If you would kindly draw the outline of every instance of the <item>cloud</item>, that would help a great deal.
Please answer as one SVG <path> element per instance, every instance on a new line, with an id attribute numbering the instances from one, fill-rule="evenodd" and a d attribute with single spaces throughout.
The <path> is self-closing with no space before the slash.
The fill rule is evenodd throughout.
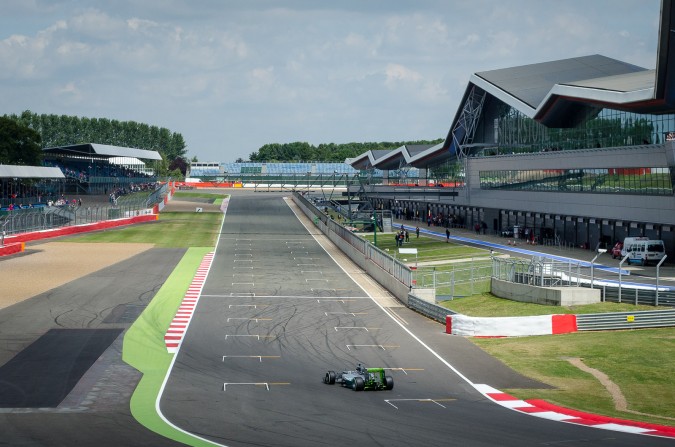
<path id="1" fill-rule="evenodd" d="M 211 0 L 83 1 L 6 0 L 0 22 L 0 94 L 3 98 L 1 113 L 16 113 L 27 108 L 39 112 L 131 119 L 165 126 L 184 134 L 189 145 L 202 158 L 228 160 L 247 155 L 264 143 L 300 140 L 323 142 L 423 139 L 445 135 L 472 72 L 598 53 L 650 68 L 654 66 L 659 0 L 572 0 L 554 3 L 534 0 L 452 2 L 433 0 L 410 2 L 384 0 L 327 2 L 288 0 L 280 7 L 267 1 L 226 2 Z M 228 146 L 239 152 L 221 153 L 225 128 Z"/>

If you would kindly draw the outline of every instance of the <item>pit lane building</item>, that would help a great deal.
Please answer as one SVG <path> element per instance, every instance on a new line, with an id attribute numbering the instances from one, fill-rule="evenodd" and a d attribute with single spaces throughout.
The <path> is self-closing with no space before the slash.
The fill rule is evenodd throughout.
<path id="1" fill-rule="evenodd" d="M 476 73 L 472 75 L 444 142 L 432 147 L 403 147 L 385 153 L 372 151 L 345 161 L 355 168 L 364 171 L 379 169 L 385 172 L 382 183 L 361 185 L 359 193 L 378 209 L 407 210 L 422 216 L 453 216 L 456 223 L 469 228 L 479 224 L 496 233 L 517 226 L 529 229 L 541 243 L 545 239 L 593 248 L 598 244 L 609 245 L 628 236 L 644 236 L 665 241 L 670 261 L 675 260 L 675 35 L 675 17 L 671 1 L 664 0 L 662 5 L 656 69 L 646 69 L 600 55 L 593 55 Z M 386 172 L 405 172 L 406 167 L 419 168 L 419 179 L 412 183 Z"/>

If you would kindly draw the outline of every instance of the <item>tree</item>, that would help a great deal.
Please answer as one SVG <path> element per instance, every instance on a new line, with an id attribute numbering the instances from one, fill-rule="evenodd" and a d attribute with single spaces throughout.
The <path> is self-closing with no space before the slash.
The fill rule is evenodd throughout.
<path id="1" fill-rule="evenodd" d="M 0 164 L 24 165 L 29 166 L 37 166 L 41 165 L 42 157 L 41 143 L 40 134 L 26 126 L 20 124 L 14 119 L 7 117 L 0 117 Z"/>
<path id="2" fill-rule="evenodd" d="M 180 157 L 176 157 L 173 161 L 171 161 L 168 167 L 169 171 L 173 172 L 177 170 L 181 172 L 183 176 L 185 176 L 188 168 L 188 164 L 186 160 L 184 158 Z"/>

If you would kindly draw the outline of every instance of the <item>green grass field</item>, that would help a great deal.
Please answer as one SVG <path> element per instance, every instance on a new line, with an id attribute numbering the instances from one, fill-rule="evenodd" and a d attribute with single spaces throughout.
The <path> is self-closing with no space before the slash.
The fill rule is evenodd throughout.
<path id="1" fill-rule="evenodd" d="M 139 243 L 152 243 L 159 247 L 181 248 L 196 247 L 213 247 L 217 239 L 219 228 L 223 215 L 219 213 L 193 213 L 168 212 L 160 214 L 158 221 L 128 226 L 118 229 L 102 231 L 74 237 L 70 240 L 76 242 Z"/>
<path id="2" fill-rule="evenodd" d="M 675 328 L 662 328 L 619 331 L 604 331 L 545 336 L 491 339 L 471 339 L 474 343 L 509 366 L 525 375 L 552 385 L 556 389 L 518 390 L 503 390 L 521 399 L 543 399 L 559 405 L 584 411 L 628 419 L 673 426 L 675 422 L 675 382 L 673 378 L 673 359 L 675 355 Z M 616 410 L 610 395 L 597 379 L 569 363 L 566 358 L 581 358 L 585 364 L 606 374 L 620 389 L 627 401 L 628 409 L 642 414 Z"/>
<path id="3" fill-rule="evenodd" d="M 218 194 L 203 192 L 195 192 L 179 191 L 174 192 L 174 197 L 179 199 L 184 198 L 212 199 L 215 201 L 219 199 L 222 201 L 222 198 L 226 197 L 226 194 Z"/>
<path id="4" fill-rule="evenodd" d="M 440 261 L 450 261 L 458 259 L 469 259 L 473 257 L 489 257 L 489 250 L 482 249 L 459 244 L 453 242 L 447 243 L 442 240 L 421 235 L 418 239 L 413 232 L 410 236 L 409 242 L 403 244 L 403 248 L 417 248 L 418 252 L 417 259 L 418 262 Z M 393 257 L 396 252 L 396 258 L 408 258 L 408 263 L 416 261 L 414 255 L 399 255 L 396 245 L 393 233 L 377 233 L 377 247 L 384 251 L 388 251 Z M 372 243 L 374 239 L 373 234 L 366 234 L 361 236 Z"/>
<path id="5" fill-rule="evenodd" d="M 471 338 L 474 343 L 512 368 L 525 375 L 554 386 L 554 390 L 503 390 L 523 399 L 543 399 L 562 406 L 627 419 L 670 425 L 675 421 L 675 382 L 672 377 L 672 366 L 675 355 L 675 328 L 662 328 L 619 331 L 605 331 L 583 332 L 562 335 L 483 339 Z M 562 314 L 577 314 L 655 310 L 652 306 L 607 302 L 588 305 L 567 307 L 551 306 L 524 303 L 498 298 L 488 293 L 471 297 L 439 302 L 445 307 L 462 314 L 480 317 L 494 317 Z M 582 358 L 587 365 L 608 375 L 620 388 L 628 403 L 628 409 L 646 414 L 635 414 L 616 410 L 610 395 L 593 376 L 578 369 L 565 359 L 572 357 Z"/>

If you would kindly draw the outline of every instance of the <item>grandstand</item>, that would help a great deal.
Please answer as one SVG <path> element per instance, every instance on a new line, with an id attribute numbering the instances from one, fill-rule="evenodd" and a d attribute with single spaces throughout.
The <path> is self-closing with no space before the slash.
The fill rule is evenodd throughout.
<path id="1" fill-rule="evenodd" d="M 148 167 L 143 160 L 151 162 L 163 160 L 158 152 L 138 149 L 90 143 L 44 148 L 44 166 L 59 168 L 65 176 L 65 192 L 73 194 L 108 194 L 112 191 L 133 189 L 156 183 L 155 171 L 152 167 Z"/>
<path id="2" fill-rule="evenodd" d="M 650 70 L 600 55 L 593 55 L 473 73 L 443 143 L 435 146 L 398 148 L 392 151 L 369 151 L 344 162 L 365 173 L 376 169 L 383 170 L 383 184 L 372 183 L 361 193 L 375 208 L 399 211 L 413 211 L 413 215 L 440 217 L 443 222 L 453 221 L 471 229 L 477 224 L 497 233 L 514 227 L 527 228 L 540 241 L 549 236 L 557 242 L 583 247 L 607 246 L 628 236 L 642 236 L 664 240 L 669 260 L 675 259 L 675 55 L 671 55 L 675 46 L 675 16 L 671 1 L 664 1 L 661 10 L 657 68 Z M 417 168 L 419 172 L 417 185 L 400 188 L 400 169 Z"/>
<path id="3" fill-rule="evenodd" d="M 192 162 L 190 168 L 190 178 L 205 181 L 232 182 L 250 185 L 274 185 L 292 188 L 302 186 L 344 186 L 348 183 L 354 183 L 367 177 L 381 178 L 382 170 L 373 170 L 367 173 L 362 173 L 347 164 L 339 162 L 234 162 L 230 163 L 202 162 Z"/>

